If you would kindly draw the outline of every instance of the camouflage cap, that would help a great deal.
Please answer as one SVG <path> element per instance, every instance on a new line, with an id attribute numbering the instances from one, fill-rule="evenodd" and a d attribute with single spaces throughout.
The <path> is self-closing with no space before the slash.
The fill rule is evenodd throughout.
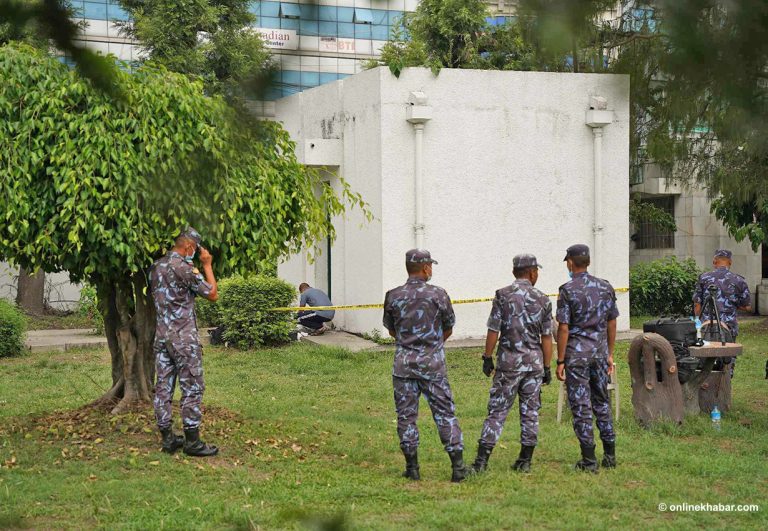
<path id="1" fill-rule="evenodd" d="M 533 267 L 542 268 L 542 266 L 538 264 L 537 260 L 535 256 L 531 254 L 518 254 L 513 259 L 513 269 L 523 269 Z"/>
<path id="2" fill-rule="evenodd" d="M 190 226 L 188 226 L 179 234 L 178 238 L 186 238 L 193 241 L 199 248 L 201 241 L 201 236 L 197 230 Z"/>
<path id="3" fill-rule="evenodd" d="M 437 264 L 438 262 L 432 259 L 429 251 L 424 249 L 412 249 L 406 252 L 406 263 L 430 263 Z"/>
<path id="4" fill-rule="evenodd" d="M 566 257 L 562 260 L 565 261 L 569 258 L 582 256 L 586 257 L 590 257 L 590 251 L 588 246 L 584 244 L 576 244 L 569 247 L 567 250 Z"/>
<path id="5" fill-rule="evenodd" d="M 723 258 L 732 259 L 732 253 L 730 250 L 722 249 L 718 249 L 714 254 L 715 259 L 716 258 Z"/>

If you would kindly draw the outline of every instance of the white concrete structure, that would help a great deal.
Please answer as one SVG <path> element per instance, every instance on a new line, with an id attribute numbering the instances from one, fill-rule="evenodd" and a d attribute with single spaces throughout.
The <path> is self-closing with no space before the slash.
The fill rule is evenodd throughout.
<path id="1" fill-rule="evenodd" d="M 46 274 L 45 289 L 45 300 L 52 308 L 60 310 L 69 310 L 75 308 L 80 298 L 80 292 L 81 286 L 70 283 L 68 274 L 65 271 L 60 273 Z M 10 301 L 15 301 L 18 275 L 18 268 L 12 266 L 4 262 L 0 262 L 0 297 Z"/>
<path id="2" fill-rule="evenodd" d="M 279 267 L 279 276 L 295 284 L 305 281 L 329 291 L 334 304 L 381 303 L 387 290 L 405 282 L 404 252 L 416 244 L 417 147 L 414 117 L 423 119 L 422 179 L 423 244 L 440 263 L 434 269 L 433 282 L 446 288 L 453 300 L 493 296 L 494 290 L 512 282 L 512 256 L 522 252 L 535 253 L 543 265 L 538 287 L 550 294 L 569 278 L 562 260 L 568 245 L 587 242 L 600 266 L 599 274 L 618 288 L 628 286 L 628 198 L 629 80 L 628 76 L 461 70 L 444 70 L 437 76 L 422 68 L 406 69 L 398 79 L 383 67 L 276 101 L 276 115 L 298 144 L 298 152 L 305 164 L 323 167 L 335 187 L 340 175 L 368 202 L 376 220 L 366 224 L 358 211 L 334 221 L 339 237 L 330 250 L 310 264 L 305 255 L 293 257 Z M 457 304 L 456 338 L 484 335 L 490 303 Z M 382 329 L 381 310 L 338 311 L 335 324 L 354 333 Z M 587 113 L 595 96 L 606 98 L 608 122 L 596 123 Z M 621 330 L 629 328 L 628 293 L 618 293 Z M 595 249 L 595 228 L 601 229 L 601 248 Z M 592 128 L 602 126 L 599 143 Z M 600 144 L 602 152 L 595 156 L 594 146 Z M 595 187 L 595 174 L 603 179 Z M 595 172 L 594 161 L 603 165 Z"/>

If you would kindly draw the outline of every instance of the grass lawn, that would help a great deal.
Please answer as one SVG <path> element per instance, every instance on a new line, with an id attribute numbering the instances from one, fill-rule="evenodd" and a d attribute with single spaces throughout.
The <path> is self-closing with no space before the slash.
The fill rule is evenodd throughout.
<path id="1" fill-rule="evenodd" d="M 119 417 L 80 408 L 109 386 L 108 353 L 99 350 L 29 355 L 0 361 L 0 527 L 170 529 L 210 528 L 225 529 L 318 527 L 446 529 L 552 528 L 768 528 L 768 381 L 763 379 L 768 347 L 768 326 L 753 321 L 743 328 L 747 354 L 739 360 L 734 383 L 734 407 L 716 432 L 707 416 L 689 417 L 681 427 L 667 424 L 644 430 L 633 420 L 625 342 L 616 353 L 622 392 L 617 447 L 619 468 L 590 476 L 571 469 L 580 452 L 569 422 L 558 425 L 555 419 L 557 384 L 544 389 L 539 443 L 530 476 L 509 471 L 518 451 L 518 413 L 511 414 L 500 444 L 492 456 L 488 473 L 460 484 L 450 484 L 450 462 L 442 449 L 426 405 L 422 400 L 420 460 L 423 480 L 415 484 L 400 477 L 404 462 L 398 448 L 391 384 L 391 352 L 352 354 L 342 350 L 301 346 L 244 353 L 206 348 L 205 366 L 207 382 L 203 438 L 223 448 L 219 457 L 203 460 L 161 454 L 150 409 Z M 449 351 L 449 371 L 466 444 L 465 461 L 472 462 L 486 407 L 489 380 L 482 375 L 478 351 Z M 659 504 L 759 504 L 759 512 L 674 512 L 658 510 Z"/>

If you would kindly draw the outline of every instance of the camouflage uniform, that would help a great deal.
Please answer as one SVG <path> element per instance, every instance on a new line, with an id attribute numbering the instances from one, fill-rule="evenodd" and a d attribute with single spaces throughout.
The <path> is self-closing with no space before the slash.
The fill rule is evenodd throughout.
<path id="1" fill-rule="evenodd" d="M 712 271 L 701 274 L 698 279 L 693 297 L 693 303 L 703 304 L 710 285 L 714 285 L 718 288 L 715 301 L 718 309 L 721 321 L 727 325 L 735 341 L 738 331 L 737 308 L 751 305 L 751 295 L 748 285 L 743 277 L 730 271 L 727 267 L 719 267 Z M 708 306 L 703 316 L 703 320 L 714 320 L 714 314 Z"/>
<path id="2" fill-rule="evenodd" d="M 448 453 L 463 449 L 463 437 L 455 413 L 453 398 L 447 376 L 444 348 L 443 330 L 454 328 L 455 316 L 448 294 L 443 289 L 416 278 L 410 278 L 405 284 L 388 292 L 385 298 L 383 320 L 384 327 L 396 334 L 396 349 L 393 370 L 394 397 L 397 415 L 397 427 L 401 449 L 407 453 L 415 452 L 419 444 L 419 434 L 417 425 L 419 398 L 423 393 L 430 407 L 442 442 Z"/>
<path id="3" fill-rule="evenodd" d="M 538 412 L 540 408 L 540 393 L 543 371 L 543 355 L 540 336 L 552 334 L 552 306 L 547 296 L 532 286 L 529 280 L 518 279 L 511 285 L 497 291 L 487 325 L 488 329 L 500 333 L 499 345 L 497 351 L 497 364 L 488 406 L 488 416 L 484 424 L 479 444 L 488 448 L 494 448 L 500 436 L 507 416 L 514 402 L 515 395 L 519 394 L 519 403 L 521 430 L 521 443 L 524 447 L 537 445 L 538 425 Z"/>
<path id="4" fill-rule="evenodd" d="M 199 428 L 202 416 L 201 403 L 205 387 L 202 362 L 202 350 L 199 339 L 194 308 L 196 295 L 208 296 L 213 287 L 204 280 L 202 275 L 179 254 L 173 251 L 153 264 L 150 273 L 150 281 L 157 317 L 154 347 L 157 377 L 154 401 L 156 420 L 160 429 L 170 428 L 172 416 L 172 398 L 177 377 L 181 391 L 181 410 L 185 430 Z"/>
<path id="5" fill-rule="evenodd" d="M 569 325 L 569 333 L 565 357 L 565 373 L 568 398 L 572 412 L 574 431 L 581 444 L 587 446 L 594 446 L 592 415 L 594 413 L 603 443 L 615 443 L 615 438 L 607 386 L 609 382 L 608 365 L 607 322 L 618 317 L 615 292 L 609 282 L 584 272 L 574 274 L 572 280 L 560 287 L 556 314 L 557 322 Z"/>

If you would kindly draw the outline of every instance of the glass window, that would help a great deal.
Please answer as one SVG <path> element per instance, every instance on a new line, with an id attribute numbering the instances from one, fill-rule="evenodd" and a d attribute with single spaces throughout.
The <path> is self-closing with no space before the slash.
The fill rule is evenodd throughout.
<path id="1" fill-rule="evenodd" d="M 371 30 L 372 26 L 369 24 L 355 24 L 355 38 L 362 39 L 371 39 L 372 34 Z"/>
<path id="2" fill-rule="evenodd" d="M 342 38 L 355 38 L 355 25 L 351 23 L 345 23 L 339 22 L 337 26 L 338 28 L 338 36 Z"/>
<path id="3" fill-rule="evenodd" d="M 107 7 L 106 3 L 102 2 L 97 3 L 93 2 L 84 2 L 84 6 L 83 13 L 84 18 L 99 20 L 107 20 Z"/>
<path id="4" fill-rule="evenodd" d="M 318 20 L 318 6 L 311 4 L 301 4 L 300 7 L 301 18 L 308 20 Z"/>
<path id="5" fill-rule="evenodd" d="M 273 17 L 262 17 L 258 22 L 258 26 L 264 28 L 277 29 L 281 29 L 280 23 L 280 19 Z"/>
<path id="6" fill-rule="evenodd" d="M 323 84 L 335 81 L 338 79 L 338 74 L 334 73 L 320 73 L 320 81 L 319 79 L 320 84 Z"/>
<path id="7" fill-rule="evenodd" d="M 350 23 L 353 22 L 354 14 L 354 9 L 346 7 L 338 7 L 337 12 L 338 22 L 346 22 Z"/>
<path id="8" fill-rule="evenodd" d="M 313 36 L 318 36 L 318 22 L 314 20 L 303 20 L 303 18 L 300 22 L 300 32 L 302 35 Z"/>
<path id="9" fill-rule="evenodd" d="M 299 4 L 290 3 L 286 3 L 280 2 L 280 18 L 295 18 L 297 19 L 301 17 L 301 12 Z"/>
<path id="10" fill-rule="evenodd" d="M 319 21 L 319 34 L 323 36 L 333 36 L 333 37 L 337 36 L 337 23 L 335 22 Z"/>
<path id="11" fill-rule="evenodd" d="M 371 38 L 378 40 L 388 40 L 390 36 L 390 27 L 386 25 L 373 25 L 372 28 Z"/>
<path id="12" fill-rule="evenodd" d="M 301 72 L 292 70 L 282 70 L 282 80 L 284 84 L 294 85 L 296 86 L 300 85 L 300 76 Z"/>
<path id="13" fill-rule="evenodd" d="M 337 6 L 319 6 L 318 17 L 319 21 L 337 21 Z"/>
<path id="14" fill-rule="evenodd" d="M 112 6 L 110 5 L 108 9 L 108 16 L 109 20 L 128 21 L 130 17 L 128 13 L 120 6 Z"/>
<path id="15" fill-rule="evenodd" d="M 320 83 L 319 72 L 309 72 L 301 71 L 301 85 L 307 87 L 318 86 Z"/>
<path id="16" fill-rule="evenodd" d="M 292 19 L 284 18 L 282 19 L 277 19 L 281 21 L 281 29 L 287 29 L 299 31 L 300 23 L 299 19 Z"/>
<path id="17" fill-rule="evenodd" d="M 355 8 L 353 22 L 359 24 L 373 24 L 373 17 L 371 9 Z"/>
<path id="18" fill-rule="evenodd" d="M 388 13 L 389 23 L 390 25 L 394 25 L 398 23 L 398 20 L 402 19 L 403 15 L 403 11 L 389 11 Z"/>
<path id="19" fill-rule="evenodd" d="M 375 24 L 384 25 L 388 24 L 388 12 L 385 10 L 371 10 L 373 19 L 372 24 L 377 25 Z"/>
<path id="20" fill-rule="evenodd" d="M 262 2 L 261 7 L 261 16 L 266 17 L 280 17 L 280 2 Z"/>

